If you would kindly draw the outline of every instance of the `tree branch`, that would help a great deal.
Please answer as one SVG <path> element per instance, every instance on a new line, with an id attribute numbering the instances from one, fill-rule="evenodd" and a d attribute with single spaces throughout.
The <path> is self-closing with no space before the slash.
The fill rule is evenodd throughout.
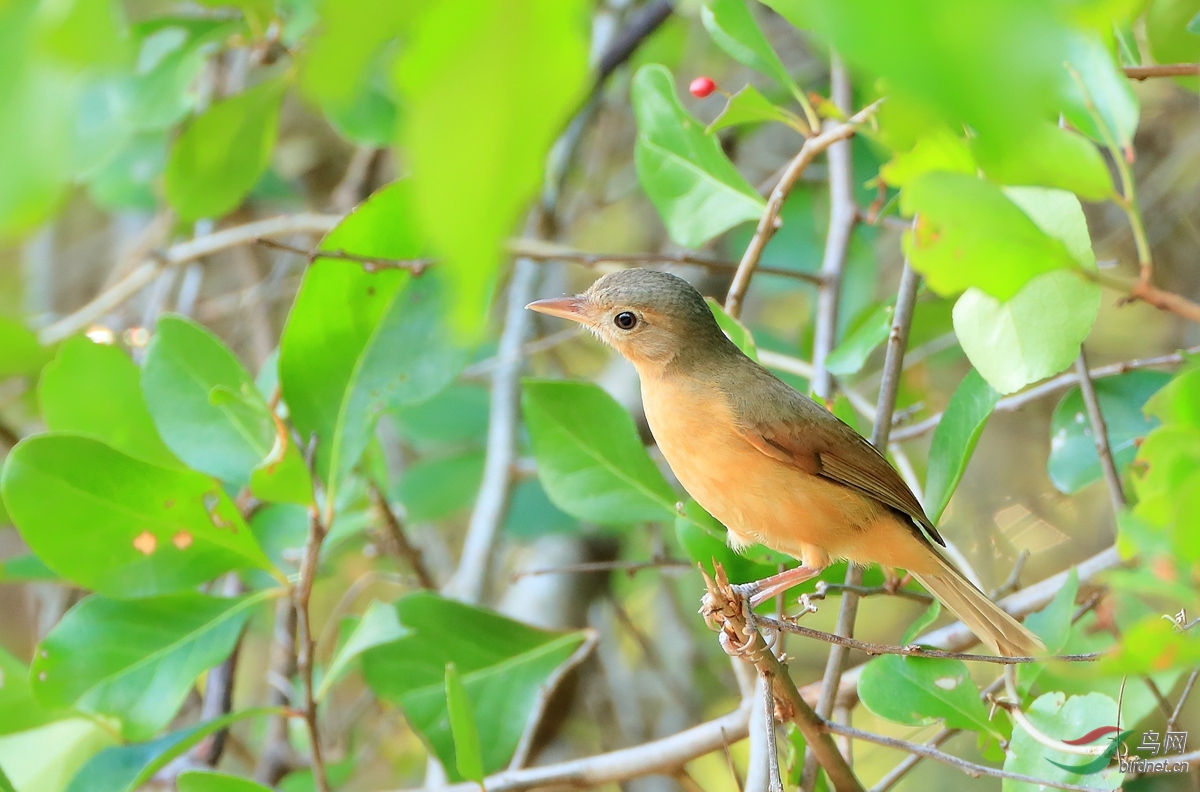
<path id="1" fill-rule="evenodd" d="M 737 709 L 723 716 L 663 738 L 632 747 L 550 765 L 501 772 L 484 779 L 483 786 L 488 792 L 517 792 L 542 787 L 589 788 L 654 774 L 667 774 L 695 759 L 747 738 L 751 699 L 744 699 Z M 480 786 L 471 781 L 438 788 L 437 792 L 479 792 Z"/>
<path id="2" fill-rule="evenodd" d="M 385 534 L 394 551 L 399 557 L 403 558 L 417 578 L 422 588 L 436 591 L 438 587 L 432 575 L 426 566 L 420 552 L 409 540 L 399 520 L 377 482 L 370 480 L 370 487 L 372 498 L 381 517 L 386 530 Z"/>
<path id="3" fill-rule="evenodd" d="M 293 599 L 297 616 L 298 640 L 297 669 L 303 689 L 304 699 L 303 714 L 309 737 L 312 773 L 317 792 L 330 792 L 324 761 L 317 719 L 317 708 L 314 692 L 313 674 L 315 642 L 313 635 L 310 608 L 311 593 L 319 565 L 320 551 L 326 532 L 320 513 L 316 506 L 311 506 L 308 537 L 300 570 L 299 580 L 293 591 Z"/>
<path id="4" fill-rule="evenodd" d="M 1026 775 L 1009 772 L 1001 769 L 969 762 L 930 746 L 875 734 L 828 721 L 825 728 L 833 733 L 903 751 L 951 766 L 973 777 L 987 776 L 1018 781 L 1042 787 L 1047 787 L 1075 792 L 1106 792 L 1098 787 L 1083 786 L 1061 783 Z"/>
<path id="5" fill-rule="evenodd" d="M 901 656 L 985 662 L 1004 665 L 1036 663 L 1054 661 L 1083 662 L 1095 662 L 1104 656 L 1105 652 L 1041 656 L 1017 656 L 1013 657 L 975 654 L 924 648 L 915 643 L 907 645 L 892 645 L 873 643 L 801 626 L 794 622 L 757 615 L 756 621 L 764 627 L 787 633 L 800 635 L 850 649 L 855 649 L 873 656 L 889 654 Z"/>
<path id="6" fill-rule="evenodd" d="M 1075 369 L 1103 475 L 1106 483 L 1115 517 L 1127 504 L 1119 472 L 1116 467 L 1111 450 L 1106 424 L 1088 367 L 1085 351 L 1081 344 L 1080 353 L 1076 360 Z"/>
<path id="7" fill-rule="evenodd" d="M 1080 382 L 1077 371 L 1059 375 L 1027 390 L 1000 399 L 993 412 L 1011 412 L 1045 396 L 1066 390 Z M 1089 374 L 1093 380 L 1115 376 L 1143 368 L 1183 363 L 1188 355 L 1200 354 L 1200 346 L 1194 346 L 1176 353 L 1143 359 L 1137 359 L 1090 369 Z M 896 442 L 912 439 L 933 431 L 944 416 L 939 412 L 917 423 L 905 427 L 893 428 L 891 439 Z"/>
<path id="8" fill-rule="evenodd" d="M 997 603 L 1017 619 L 1045 607 L 1065 584 L 1070 570 L 1065 570 L 1035 584 L 1029 586 L 1001 600 Z M 962 622 L 955 622 L 916 638 L 914 643 L 945 651 L 963 651 L 978 643 L 978 639 Z M 1122 562 L 1116 548 L 1111 546 L 1074 566 L 1081 585 L 1105 571 L 1119 566 Z M 857 684 L 863 665 L 847 671 L 842 678 L 837 697 L 838 704 L 850 707 L 857 699 Z M 801 694 L 809 701 L 815 701 L 820 694 L 820 683 L 812 683 L 801 689 Z"/>
<path id="9" fill-rule="evenodd" d="M 1177 64 L 1166 64 L 1146 66 L 1130 66 L 1123 69 L 1125 75 L 1131 79 L 1142 81 L 1149 78 L 1191 76 L 1200 75 L 1200 64 L 1192 63 L 1179 63 Z"/>
<path id="10" fill-rule="evenodd" d="M 754 665 L 760 676 L 769 681 L 774 694 L 776 713 L 780 720 L 793 722 L 803 735 L 816 761 L 824 770 L 836 792 L 862 792 L 862 786 L 827 732 L 825 723 L 799 694 L 783 662 L 775 656 L 754 624 L 746 601 L 729 583 L 719 562 L 715 567 L 715 578 L 705 577 L 707 591 L 701 612 L 709 626 L 718 631 L 722 647 L 731 655 Z"/>
<path id="11" fill-rule="evenodd" d="M 755 232 L 743 255 L 726 298 L 725 310 L 736 318 L 739 314 L 745 294 L 766 245 L 777 229 L 783 202 L 808 165 L 832 144 L 855 135 L 856 126 L 869 118 L 880 104 L 880 100 L 862 109 L 843 124 L 806 140 L 799 152 L 789 164 L 771 194 Z"/>
<path id="12" fill-rule="evenodd" d="M 42 329 L 38 334 L 39 341 L 46 346 L 66 338 L 83 329 L 133 296 L 152 281 L 164 270 L 234 247 L 253 243 L 261 237 L 308 233 L 323 234 L 332 229 L 341 218 L 337 216 L 305 213 L 266 219 L 224 229 L 171 246 L 167 250 L 144 261 L 114 285 L 71 314 Z"/>

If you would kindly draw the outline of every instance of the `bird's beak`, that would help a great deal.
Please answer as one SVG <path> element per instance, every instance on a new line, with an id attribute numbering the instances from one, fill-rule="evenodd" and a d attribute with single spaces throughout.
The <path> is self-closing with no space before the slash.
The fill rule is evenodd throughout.
<path id="1" fill-rule="evenodd" d="M 578 322 L 585 323 L 584 306 L 583 300 L 578 297 L 568 297 L 570 298 L 548 299 L 536 301 L 528 304 L 526 308 L 537 312 Z"/>

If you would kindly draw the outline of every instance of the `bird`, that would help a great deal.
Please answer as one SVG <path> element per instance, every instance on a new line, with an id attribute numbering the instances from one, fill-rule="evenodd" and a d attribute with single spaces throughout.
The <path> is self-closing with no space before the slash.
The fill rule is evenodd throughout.
<path id="1" fill-rule="evenodd" d="M 882 453 L 823 406 L 780 380 L 745 354 L 723 333 L 702 295 L 684 279 L 658 270 L 631 268 L 606 274 L 577 296 L 534 301 L 527 309 L 577 322 L 632 363 L 639 376 L 644 413 L 654 440 L 678 481 L 694 500 L 727 528 L 729 544 L 737 551 L 757 543 L 798 560 L 801 565 L 741 586 L 738 591 L 755 606 L 822 572 L 835 559 L 908 571 L 998 656 L 1032 656 L 1045 649 L 1039 639 L 980 591 L 936 549 L 946 544 L 920 503 Z"/>

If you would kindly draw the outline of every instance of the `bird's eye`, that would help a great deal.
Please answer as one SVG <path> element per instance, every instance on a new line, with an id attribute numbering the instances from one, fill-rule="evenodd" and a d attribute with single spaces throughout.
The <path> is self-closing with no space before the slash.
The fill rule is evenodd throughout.
<path id="1" fill-rule="evenodd" d="M 629 311 L 625 311 L 617 314 L 614 318 L 614 322 L 617 327 L 624 330 L 632 330 L 636 325 L 638 320 L 635 314 Z"/>

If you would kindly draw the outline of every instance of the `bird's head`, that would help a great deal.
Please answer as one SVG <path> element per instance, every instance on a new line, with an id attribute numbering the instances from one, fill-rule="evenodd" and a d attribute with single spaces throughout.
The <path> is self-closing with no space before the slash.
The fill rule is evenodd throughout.
<path id="1" fill-rule="evenodd" d="M 659 271 L 644 269 L 627 269 L 608 274 L 598 280 L 586 291 L 574 297 L 536 301 L 526 306 L 532 310 L 578 322 L 642 370 L 666 366 L 682 356 L 689 356 L 699 351 L 722 348 L 727 342 L 704 299 L 696 289 L 679 277 Z"/>

